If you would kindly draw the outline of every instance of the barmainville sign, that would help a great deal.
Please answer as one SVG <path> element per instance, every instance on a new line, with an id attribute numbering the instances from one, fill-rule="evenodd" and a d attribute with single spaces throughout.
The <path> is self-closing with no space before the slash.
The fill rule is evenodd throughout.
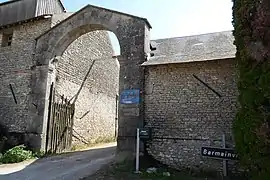
<path id="1" fill-rule="evenodd" d="M 201 149 L 201 155 L 204 156 L 208 157 L 221 159 L 234 160 L 238 160 L 238 156 L 235 151 L 236 150 L 224 148 L 202 147 Z"/>

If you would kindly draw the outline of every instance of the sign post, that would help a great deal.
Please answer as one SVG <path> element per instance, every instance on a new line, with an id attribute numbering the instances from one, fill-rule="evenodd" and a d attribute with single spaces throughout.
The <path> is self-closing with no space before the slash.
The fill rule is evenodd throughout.
<path id="1" fill-rule="evenodd" d="M 223 162 L 223 176 L 226 177 L 228 176 L 228 170 L 227 172 L 228 163 L 226 159 L 224 159 Z M 224 148 L 225 150 L 226 146 L 226 138 L 224 133 L 222 136 L 223 149 Z"/>
<path id="2" fill-rule="evenodd" d="M 139 155 L 140 151 L 139 153 L 140 149 L 140 138 L 139 133 L 140 135 L 140 130 L 141 129 L 137 128 L 137 136 L 136 151 L 136 169 L 135 173 L 138 173 L 136 174 L 140 173 L 139 168 Z"/>
<path id="3" fill-rule="evenodd" d="M 139 161 L 140 155 L 139 157 L 140 151 L 140 140 L 142 140 L 146 141 L 150 139 L 151 139 L 152 135 L 152 132 L 150 128 L 137 128 L 137 137 L 136 141 L 137 139 L 136 144 L 136 164 L 135 173 L 138 173 L 136 174 L 140 173 L 139 168 Z"/>
<path id="4" fill-rule="evenodd" d="M 228 176 L 228 160 L 238 160 L 238 156 L 234 149 L 232 149 L 226 148 L 226 138 L 224 133 L 222 136 L 222 144 L 223 148 L 209 147 L 201 147 L 201 154 L 202 156 L 211 158 L 223 160 L 223 176 L 226 177 Z"/>

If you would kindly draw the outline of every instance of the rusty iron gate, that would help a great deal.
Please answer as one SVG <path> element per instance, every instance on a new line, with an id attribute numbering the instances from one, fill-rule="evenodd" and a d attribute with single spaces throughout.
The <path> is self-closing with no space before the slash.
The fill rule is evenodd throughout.
<path id="1" fill-rule="evenodd" d="M 65 99 L 63 95 L 60 101 L 59 102 L 55 102 L 55 90 L 53 85 L 52 83 L 50 91 L 49 106 L 49 112 L 47 128 L 46 147 L 46 152 L 49 153 L 60 153 L 70 149 L 71 147 L 73 131 L 74 115 L 75 109 L 75 105 L 70 103 L 66 97 Z"/>

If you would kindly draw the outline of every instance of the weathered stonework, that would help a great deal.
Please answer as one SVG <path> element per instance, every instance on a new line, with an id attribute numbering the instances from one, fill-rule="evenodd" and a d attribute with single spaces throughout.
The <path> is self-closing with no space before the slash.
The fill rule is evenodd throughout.
<path id="1" fill-rule="evenodd" d="M 235 53 L 233 43 L 233 38 L 230 32 L 217 33 L 217 35 L 203 35 L 199 37 L 177 38 L 168 40 L 161 46 L 163 40 L 156 41 L 158 47 L 154 57 L 145 63 L 146 56 L 150 51 L 150 25 L 146 19 L 90 5 L 75 13 L 63 13 L 12 26 L 14 34 L 11 47 L 0 47 L 0 124 L 6 126 L 8 131 L 23 135 L 22 141 L 37 149 L 45 150 L 48 115 L 50 89 L 51 83 L 55 85 L 57 101 L 62 94 L 72 100 L 78 91 L 93 61 L 97 59 L 75 104 L 75 115 L 74 134 L 93 142 L 98 138 L 110 138 L 118 134 L 118 151 L 135 151 L 136 128 L 144 126 L 153 128 L 153 139 L 147 143 L 147 151 L 156 159 L 175 168 L 197 168 L 221 170 L 221 161 L 200 157 L 201 146 L 210 146 L 221 147 L 221 134 L 226 134 L 228 147 L 233 147 L 231 128 L 236 109 L 236 97 L 237 92 L 234 62 L 233 57 Z M 141 103 L 131 105 L 119 104 L 119 113 L 117 112 L 118 94 L 127 89 L 141 89 Z M 113 59 L 113 50 L 107 34 L 104 30 L 111 31 L 117 36 L 121 49 L 121 55 Z M 17 102 L 15 104 L 9 85 L 11 84 L 14 90 Z M 196 77 L 202 80 L 218 93 L 214 92 L 201 82 Z M 74 138 L 73 143 L 81 143 L 78 139 Z M 0 41 L 2 41 L 2 33 L 5 29 L 0 31 Z M 211 60 L 207 59 L 211 53 Z M 228 43 L 222 44 L 223 40 Z"/>
<path id="2" fill-rule="evenodd" d="M 90 74 L 86 85 L 79 97 L 76 105 L 76 109 L 74 129 L 87 139 L 94 140 L 99 137 L 106 137 L 110 138 L 115 136 L 116 120 L 116 95 L 118 94 L 119 66 L 117 59 L 113 59 L 113 50 L 108 35 L 106 31 L 95 31 L 82 36 L 70 45 L 64 53 L 62 59 L 58 64 L 58 79 L 56 91 L 61 95 L 63 94 L 71 98 L 77 92 L 82 81 L 91 64 L 93 59 L 98 59 Z M 30 113 L 31 108 L 35 108 L 36 103 L 31 103 L 31 67 L 35 65 L 33 58 L 35 46 L 35 38 L 39 36 L 46 31 L 70 15 L 64 13 L 48 19 L 35 21 L 12 27 L 13 35 L 12 46 L 4 47 L 0 47 L 1 73 L 1 96 L 0 112 L 1 116 L 0 123 L 5 126 L 10 133 L 20 134 L 20 139 L 28 140 L 27 135 L 35 134 L 35 130 L 31 126 L 33 117 Z M 17 102 L 17 105 L 13 98 L 9 84 L 13 87 Z M 82 119 L 79 118 L 88 111 L 91 111 Z M 0 34 L 0 42 L 2 42 L 2 32 L 8 29 L 4 29 Z"/>
<path id="3" fill-rule="evenodd" d="M 29 113 L 30 109 L 35 107 L 31 101 L 31 68 L 34 64 L 33 57 L 36 43 L 35 38 L 42 34 L 50 28 L 51 23 L 50 19 L 45 19 L 43 20 L 35 21 L 15 26 L 9 29 L 0 30 L 0 42 L 2 42 L 2 33 L 7 30 L 13 31 L 13 37 L 11 46 L 4 47 L 0 47 L 0 78 L 1 82 L 0 87 L 0 124 L 4 125 L 8 130 L 9 132 L 22 133 L 31 133 L 31 129 L 29 129 L 31 122 L 31 117 Z M 13 98 L 11 90 L 9 84 L 13 87 L 17 102 L 17 105 Z"/>
<path id="4" fill-rule="evenodd" d="M 55 72 L 48 70 L 48 67 L 54 69 L 53 59 L 56 57 L 62 56 L 67 47 L 74 41 L 82 35 L 89 32 L 97 30 L 108 30 L 114 33 L 118 39 L 121 49 L 121 56 L 118 58 L 120 66 L 120 78 L 119 89 L 121 93 L 125 89 L 129 89 L 138 88 L 142 90 L 144 89 L 144 68 L 140 65 L 145 61 L 146 55 L 150 50 L 149 30 L 150 26 L 146 19 L 140 18 L 126 14 L 110 10 L 89 5 L 52 28 L 41 36 L 37 38 L 35 60 L 37 64 L 33 69 L 32 74 L 32 97 L 34 102 L 37 102 L 37 108 L 30 112 L 34 115 L 34 123 L 31 128 L 36 130 L 37 138 L 36 142 L 40 142 L 34 146 L 40 149 L 44 149 L 46 138 L 46 126 L 48 118 L 49 90 L 51 83 L 56 82 Z M 135 105 L 119 105 L 119 123 L 118 150 L 129 150 L 133 151 L 135 147 L 136 127 L 142 126 L 143 120 L 144 107 L 142 103 Z M 132 113 L 127 115 L 124 112 L 129 109 Z"/>
<path id="5" fill-rule="evenodd" d="M 222 147 L 222 133 L 226 134 L 228 145 L 232 148 L 232 122 L 236 112 L 237 90 L 235 68 L 233 59 L 225 60 L 219 60 L 202 62 L 186 63 L 152 66 L 147 67 L 146 83 L 145 112 L 146 127 L 151 127 L 153 130 L 153 139 L 147 144 L 149 153 L 162 162 L 176 168 L 192 168 L 215 169 L 220 170 L 223 161 L 200 157 L 201 146 L 207 146 Z M 221 95 L 220 97 L 196 79 L 193 75 L 195 75 L 211 87 Z"/>
<path id="6" fill-rule="evenodd" d="M 94 31 L 81 36 L 76 40 L 66 49 L 58 63 L 56 68 L 57 72 L 56 79 L 56 96 L 58 99 L 62 95 L 71 99 L 74 97 L 80 88 L 87 73 L 93 61 L 96 60 L 94 65 L 88 76 L 84 86 L 77 99 L 75 105 L 74 130 L 74 135 L 73 142 L 76 144 L 83 142 L 79 140 L 83 137 L 84 141 L 92 142 L 99 138 L 100 139 L 114 139 L 117 132 L 117 97 L 119 89 L 119 64 L 117 58 L 112 58 L 113 54 L 112 46 L 107 31 Z"/>
<path id="7" fill-rule="evenodd" d="M 149 32 L 151 27 L 146 19 L 94 6 L 89 5 L 75 13 L 64 13 L 51 16 L 44 15 L 20 22 L 15 19 L 14 24 L 9 25 L 14 31 L 12 46 L 8 47 L 1 47 L 0 52 L 2 73 L 0 75 L 2 82 L 0 95 L 1 101 L 0 105 L 1 123 L 6 126 L 9 132 L 21 133 L 25 143 L 34 148 L 45 150 L 48 115 L 50 87 L 53 82 L 56 87 L 56 92 L 71 97 L 79 86 L 91 61 L 96 58 L 101 59 L 95 65 L 76 103 L 77 107 L 75 129 L 86 136 L 92 137 L 96 135 L 114 135 L 119 125 L 118 150 L 134 150 L 135 145 L 136 127 L 142 126 L 144 110 L 143 102 L 136 105 L 119 105 L 118 126 L 114 125 L 116 117 L 117 89 L 121 92 L 125 89 L 144 89 L 144 70 L 141 66 L 150 50 Z M 118 57 L 119 63 L 116 58 L 112 58 L 112 48 L 108 46 L 107 39 L 99 38 L 94 32 L 98 42 L 85 38 L 87 33 L 102 30 L 108 30 L 114 33 L 118 38 L 122 55 Z M 99 45 L 103 48 L 94 50 L 81 42 L 82 38 L 95 46 Z M 84 116 L 86 122 L 82 122 L 82 117 L 94 103 L 98 108 Z M 8 84 L 13 86 L 18 104 L 14 101 Z M 98 130 L 93 124 L 97 121 L 101 122 L 102 128 Z M 116 83 L 118 74 L 120 73 L 120 84 Z M 72 49 L 73 45 L 79 46 L 80 50 Z M 90 127 L 82 130 L 88 123 Z M 59 64 L 54 60 L 59 58 Z M 90 99 L 85 102 L 86 96 Z M 2 41 L 2 29 L 0 35 Z M 83 51 L 86 47 L 89 51 Z M 94 116 L 98 114 L 100 119 Z M 119 65 L 122 65 L 119 72 Z"/>

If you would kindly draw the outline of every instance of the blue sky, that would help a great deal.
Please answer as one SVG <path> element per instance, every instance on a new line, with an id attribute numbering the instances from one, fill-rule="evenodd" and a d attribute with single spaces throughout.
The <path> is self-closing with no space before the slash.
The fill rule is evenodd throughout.
<path id="1" fill-rule="evenodd" d="M 157 39 L 162 38 L 183 36 L 190 35 L 213 32 L 228 30 L 232 29 L 232 0 L 63 0 L 63 2 L 68 11 L 76 11 L 87 4 L 91 4 L 100 6 L 111 9 L 120 11 L 139 16 L 147 18 L 150 23 L 153 27 L 151 31 L 151 39 Z"/>
<path id="2" fill-rule="evenodd" d="M 96 5 L 115 10 L 120 11 L 138 16 L 147 18 L 150 23 L 153 27 L 151 31 L 151 39 L 156 39 L 183 36 L 229 30 L 233 29 L 232 22 L 232 0 L 62 0 L 63 3 L 68 11 L 74 12 L 88 4 Z M 112 37 L 113 44 L 116 47 L 118 43 L 115 37 Z M 4 2 L 8 0 L 0 0 L 0 2 Z"/>

